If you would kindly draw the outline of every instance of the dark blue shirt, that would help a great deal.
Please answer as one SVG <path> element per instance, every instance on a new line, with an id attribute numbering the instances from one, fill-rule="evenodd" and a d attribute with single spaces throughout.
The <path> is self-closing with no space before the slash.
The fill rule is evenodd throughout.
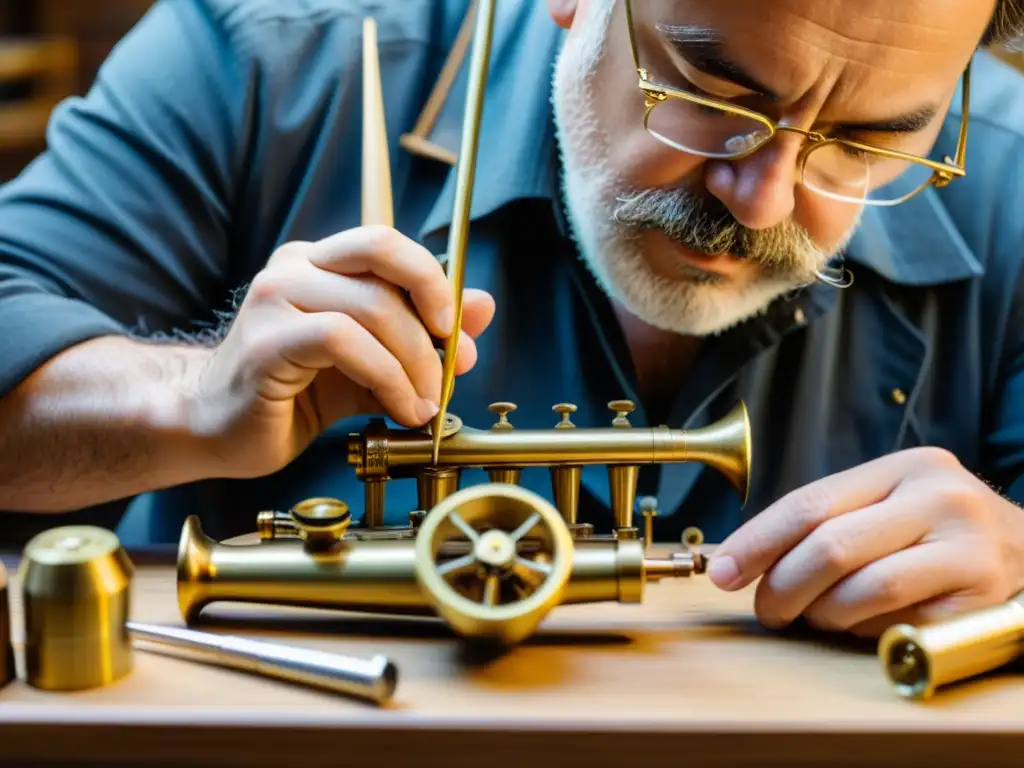
<path id="1" fill-rule="evenodd" d="M 61 349 L 104 333 L 195 331 L 211 323 L 284 242 L 320 238 L 360 224 L 362 3 L 354 0 L 175 0 L 160 2 L 112 53 L 88 96 L 63 103 L 52 119 L 48 150 L 0 195 L 0 396 Z M 720 475 L 698 463 L 644 468 L 640 489 L 659 498 L 658 537 L 675 537 L 687 525 L 699 525 L 716 541 L 785 492 L 805 483 L 896 450 L 924 444 L 943 446 L 1014 499 L 1024 500 L 1024 259 L 1024 88 L 1016 71 L 980 54 L 975 69 L 966 178 L 892 209 L 869 209 L 844 257 L 856 280 L 846 291 L 820 285 L 778 300 L 766 312 L 706 344 L 665 419 L 672 427 L 701 427 L 721 417 L 741 398 L 750 408 L 755 453 L 747 508 Z M 499 9 L 474 199 L 467 284 L 489 290 L 498 302 L 496 320 L 481 340 L 478 367 L 458 381 L 451 409 L 473 427 L 489 426 L 491 401 L 513 400 L 515 426 L 548 428 L 557 423 L 554 403 L 574 402 L 578 426 L 609 424 L 608 400 L 638 398 L 630 359 L 607 300 L 582 267 L 559 217 L 557 156 L 550 103 L 550 71 L 562 39 L 543 2 L 501 1 Z M 377 5 L 398 228 L 442 254 L 453 203 L 454 169 L 404 150 L 398 139 L 415 124 L 462 22 L 467 0 L 407 0 Z M 360 513 L 363 488 L 346 462 L 345 436 L 366 421 L 355 419 L 333 428 L 290 466 L 273 476 L 249 482 L 210 480 L 84 511 L 76 517 L 115 526 L 130 501 L 152 514 L 154 539 L 175 541 L 184 515 L 197 512 L 215 537 L 253 530 L 257 510 L 286 507 L 310 495 L 342 496 Z M 458 150 L 467 73 L 464 66 L 431 136 L 450 151 Z M 584 471 L 583 516 L 599 527 L 609 526 L 607 471 L 598 465 Z M 412 480 L 389 487 L 389 520 L 400 522 L 417 503 Z M 53 519 L 10 513 L 4 530 L 20 539 Z M 549 475 L 541 469 L 525 471 L 522 483 L 550 497 Z M 960 116 L 955 105 L 936 146 L 954 147 Z M 644 426 L 652 420 L 640 404 L 631 421 Z M 486 478 L 470 471 L 466 483 Z"/>

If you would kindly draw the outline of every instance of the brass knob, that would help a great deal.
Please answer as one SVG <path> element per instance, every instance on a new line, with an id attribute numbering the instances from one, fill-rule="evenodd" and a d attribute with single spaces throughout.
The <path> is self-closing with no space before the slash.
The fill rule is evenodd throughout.
<path id="1" fill-rule="evenodd" d="M 492 426 L 492 430 L 506 430 L 513 429 L 513 425 L 508 420 L 508 414 L 517 410 L 517 405 L 510 402 L 496 402 L 489 405 L 489 410 L 493 413 L 497 414 L 499 418 L 497 423 Z"/>
<path id="2" fill-rule="evenodd" d="M 612 426 L 623 428 L 632 427 L 628 419 L 628 414 L 632 413 L 635 409 L 635 405 L 632 401 L 626 400 L 616 400 L 609 403 L 608 407 L 617 414 L 612 422 Z"/>
<path id="3" fill-rule="evenodd" d="M 688 549 L 693 549 L 701 546 L 704 542 L 704 535 L 700 528 L 694 527 L 689 527 L 682 533 L 682 544 Z"/>
<path id="4" fill-rule="evenodd" d="M 575 427 L 569 416 L 577 411 L 577 405 L 570 403 L 562 403 L 553 406 L 553 411 L 561 415 L 562 419 L 555 427 L 557 429 L 570 429 Z"/>
<path id="5" fill-rule="evenodd" d="M 343 538 L 351 522 L 351 513 L 347 504 L 337 499 L 322 497 L 305 499 L 290 510 L 290 514 L 302 539 L 312 546 L 333 544 Z"/>

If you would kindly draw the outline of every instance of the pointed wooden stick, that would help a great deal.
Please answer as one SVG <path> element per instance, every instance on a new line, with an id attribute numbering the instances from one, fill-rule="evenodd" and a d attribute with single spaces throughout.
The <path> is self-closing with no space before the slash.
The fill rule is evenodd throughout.
<path id="1" fill-rule="evenodd" d="M 363 68 L 363 143 L 362 166 L 362 224 L 394 226 L 393 199 L 386 122 L 380 67 L 376 21 L 367 17 L 364 21 Z"/>

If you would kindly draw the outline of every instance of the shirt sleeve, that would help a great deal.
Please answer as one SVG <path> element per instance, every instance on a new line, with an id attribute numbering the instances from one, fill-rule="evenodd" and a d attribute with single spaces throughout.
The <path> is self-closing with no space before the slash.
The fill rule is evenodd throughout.
<path id="1" fill-rule="evenodd" d="M 227 301 L 228 258 L 234 189 L 243 163 L 247 88 L 246 62 L 202 0 L 163 0 L 114 48 L 86 97 L 67 100 L 56 109 L 48 126 L 46 151 L 0 191 L 0 398 L 42 364 L 70 346 L 101 335 L 194 332 L 215 319 L 214 309 Z"/>
<path id="2" fill-rule="evenodd" d="M 995 396 L 986 409 L 991 415 L 991 427 L 987 436 L 986 452 L 988 456 L 986 479 L 1008 498 L 1019 504 L 1024 504 L 1024 270 L 1021 270 L 1003 326 L 997 332 L 1005 334 Z"/>

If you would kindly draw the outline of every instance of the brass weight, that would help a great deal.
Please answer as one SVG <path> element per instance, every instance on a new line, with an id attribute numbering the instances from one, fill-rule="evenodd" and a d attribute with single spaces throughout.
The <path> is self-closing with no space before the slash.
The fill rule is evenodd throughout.
<path id="1" fill-rule="evenodd" d="M 878 657 L 886 677 L 899 695 L 908 699 L 925 700 L 931 697 L 939 688 L 996 670 L 1024 656 L 1024 592 L 1004 603 L 979 609 L 921 626 L 898 624 L 889 628 L 879 639 Z"/>
<path id="2" fill-rule="evenodd" d="M 26 681 L 36 688 L 57 691 L 87 689 L 109 684 L 127 675 L 133 669 L 134 659 L 131 641 L 126 625 L 130 607 L 130 587 L 134 568 L 115 533 L 93 526 L 62 526 L 43 532 L 32 539 L 25 548 L 19 570 L 19 579 L 22 586 L 25 633 L 24 649 Z"/>

